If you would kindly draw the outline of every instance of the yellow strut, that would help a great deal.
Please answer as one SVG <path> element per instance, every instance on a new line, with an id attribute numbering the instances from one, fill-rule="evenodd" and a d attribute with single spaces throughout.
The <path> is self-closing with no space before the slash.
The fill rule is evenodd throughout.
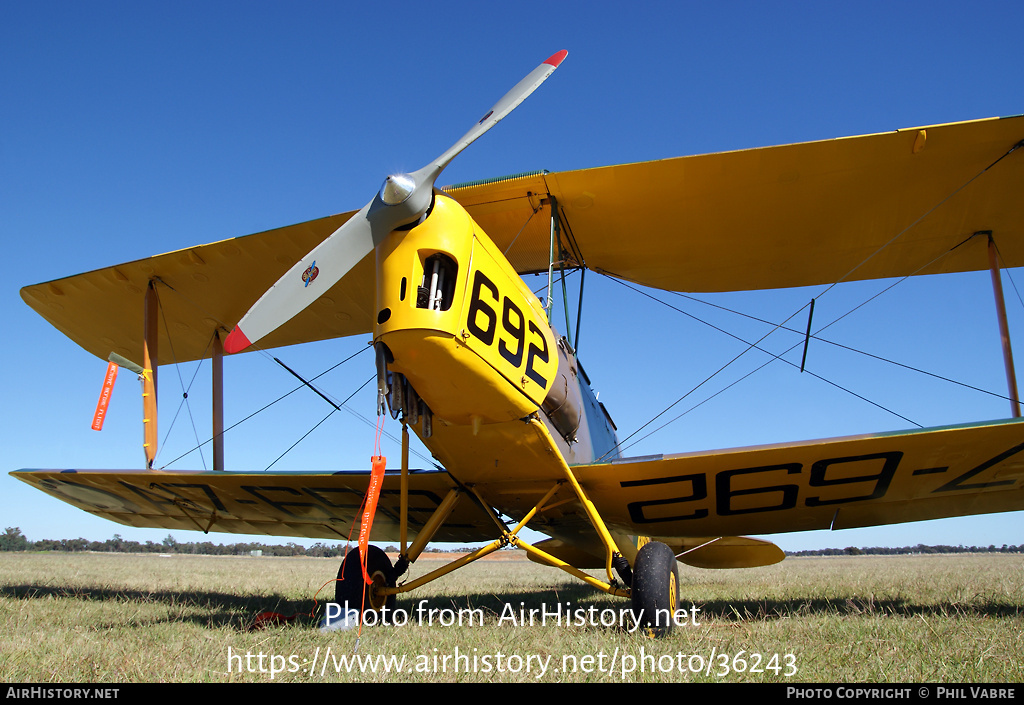
<path id="1" fill-rule="evenodd" d="M 402 423 L 402 432 L 401 467 L 400 490 L 400 552 L 402 556 L 406 555 L 407 545 L 408 512 L 409 448 L 409 433 L 407 424 Z"/>
<path id="2" fill-rule="evenodd" d="M 150 280 L 144 299 L 143 360 L 143 397 L 144 449 L 147 469 L 151 469 L 157 453 L 157 367 L 159 363 L 158 348 L 158 324 L 159 300 L 153 280 Z"/>
<path id="3" fill-rule="evenodd" d="M 480 501 L 484 508 L 496 523 L 503 528 L 503 539 L 513 546 L 520 548 L 538 558 L 543 562 L 558 568 L 609 594 L 618 596 L 627 597 L 631 594 L 629 590 L 623 590 L 612 586 L 613 579 L 611 577 L 609 564 L 609 582 L 606 583 L 583 572 L 565 561 L 557 558 L 521 539 L 516 535 L 536 513 L 543 510 L 546 503 L 564 483 L 560 481 L 556 483 L 534 508 L 530 510 L 527 514 L 512 531 L 508 532 L 488 504 L 481 499 L 474 489 L 470 488 Z"/>
<path id="4" fill-rule="evenodd" d="M 437 569 L 419 578 L 396 587 L 375 587 L 375 593 L 384 595 L 401 594 L 412 590 L 447 574 L 465 565 L 500 549 L 505 544 L 504 540 L 499 539 Z"/>
<path id="5" fill-rule="evenodd" d="M 614 581 L 612 563 L 614 555 L 619 553 L 615 542 L 595 507 L 586 495 L 583 489 L 579 484 L 561 453 L 557 452 L 557 447 L 547 427 L 537 418 L 533 417 L 530 422 L 548 441 L 551 448 L 556 449 L 555 454 L 567 478 L 573 487 L 590 521 L 598 533 L 606 549 L 606 572 L 610 583 Z"/>
<path id="6" fill-rule="evenodd" d="M 410 548 L 406 557 L 411 563 L 415 561 L 436 532 L 453 511 L 461 495 L 461 490 L 457 488 L 452 488 L 422 528 Z"/>

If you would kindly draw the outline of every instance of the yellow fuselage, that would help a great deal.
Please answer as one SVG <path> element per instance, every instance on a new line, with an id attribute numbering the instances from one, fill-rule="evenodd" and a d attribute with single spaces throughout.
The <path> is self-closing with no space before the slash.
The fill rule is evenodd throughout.
<path id="1" fill-rule="evenodd" d="M 375 344 L 387 346 L 389 373 L 403 376 L 432 415 L 430 433 L 425 431 L 423 418 L 409 424 L 442 465 L 463 484 L 488 484 L 488 492 L 515 493 L 529 485 L 531 496 L 538 481 L 556 480 L 563 474 L 556 453 L 571 463 L 593 461 L 585 420 L 579 437 L 566 442 L 554 432 L 555 442 L 526 423 L 534 416 L 553 429 L 542 406 L 558 375 L 560 348 L 542 305 L 498 249 L 460 205 L 439 193 L 428 217 L 414 228 L 392 232 L 376 249 L 377 278 Z M 588 450 L 578 458 L 581 446 Z"/>

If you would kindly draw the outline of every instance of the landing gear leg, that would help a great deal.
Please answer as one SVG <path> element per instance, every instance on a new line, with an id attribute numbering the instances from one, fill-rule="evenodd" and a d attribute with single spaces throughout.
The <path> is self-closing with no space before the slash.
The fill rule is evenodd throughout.
<path id="1" fill-rule="evenodd" d="M 650 542 L 640 549 L 634 562 L 631 591 L 633 612 L 640 625 L 652 636 L 662 637 L 670 634 L 673 624 L 673 618 L 678 607 L 678 564 L 672 550 L 666 544 L 658 542 Z"/>
<path id="2" fill-rule="evenodd" d="M 372 585 L 367 585 L 363 578 L 358 547 L 349 551 L 339 570 L 336 585 L 335 601 L 344 607 L 365 613 L 383 610 L 383 615 L 378 617 L 378 621 L 386 621 L 395 608 L 396 599 L 395 595 L 381 595 L 379 589 L 385 587 L 395 587 L 395 581 L 392 565 L 386 553 L 376 546 L 369 545 L 367 552 L 367 573 L 372 581 Z"/>

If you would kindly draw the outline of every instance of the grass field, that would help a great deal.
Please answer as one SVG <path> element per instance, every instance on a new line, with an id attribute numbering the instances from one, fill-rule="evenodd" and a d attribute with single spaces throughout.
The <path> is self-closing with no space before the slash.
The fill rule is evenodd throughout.
<path id="1" fill-rule="evenodd" d="M 601 626 L 629 602 L 603 595 L 559 571 L 501 552 L 502 560 L 483 560 L 399 599 L 411 616 L 404 626 L 363 626 L 358 649 L 364 669 L 340 661 L 353 655 L 356 631 L 321 633 L 305 619 L 259 631 L 247 630 L 258 612 L 310 613 L 316 591 L 337 572 L 336 560 L 304 558 L 235 558 L 106 554 L 0 553 L 0 678 L 7 682 L 241 681 L 504 682 L 535 681 L 596 682 L 684 681 L 857 682 L 1024 682 L 1024 556 L 998 554 L 820 558 L 792 558 L 769 568 L 729 571 L 704 571 L 681 566 L 683 606 L 698 623 L 677 627 L 667 639 L 654 640 L 619 626 Z M 551 616 L 531 626 L 518 624 L 520 613 L 554 613 L 580 609 L 568 625 Z M 412 568 L 415 577 L 440 564 L 423 559 Z M 435 623 L 416 623 L 417 609 Z M 440 623 L 463 616 L 463 625 Z M 466 620 L 483 614 L 483 624 Z M 320 597 L 334 595 L 330 584 Z"/>

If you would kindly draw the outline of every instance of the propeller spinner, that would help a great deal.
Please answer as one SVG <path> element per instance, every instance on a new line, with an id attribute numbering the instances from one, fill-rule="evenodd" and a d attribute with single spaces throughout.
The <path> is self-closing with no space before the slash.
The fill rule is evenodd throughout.
<path id="1" fill-rule="evenodd" d="M 568 54 L 563 50 L 553 55 L 532 71 L 506 94 L 467 132 L 453 145 L 436 159 L 414 173 L 389 176 L 374 199 L 297 263 L 255 303 L 224 340 L 225 353 L 240 352 L 281 326 L 312 303 L 344 276 L 395 229 L 417 221 L 426 213 L 430 205 L 436 180 L 452 159 L 517 107 L 557 68 Z"/>

